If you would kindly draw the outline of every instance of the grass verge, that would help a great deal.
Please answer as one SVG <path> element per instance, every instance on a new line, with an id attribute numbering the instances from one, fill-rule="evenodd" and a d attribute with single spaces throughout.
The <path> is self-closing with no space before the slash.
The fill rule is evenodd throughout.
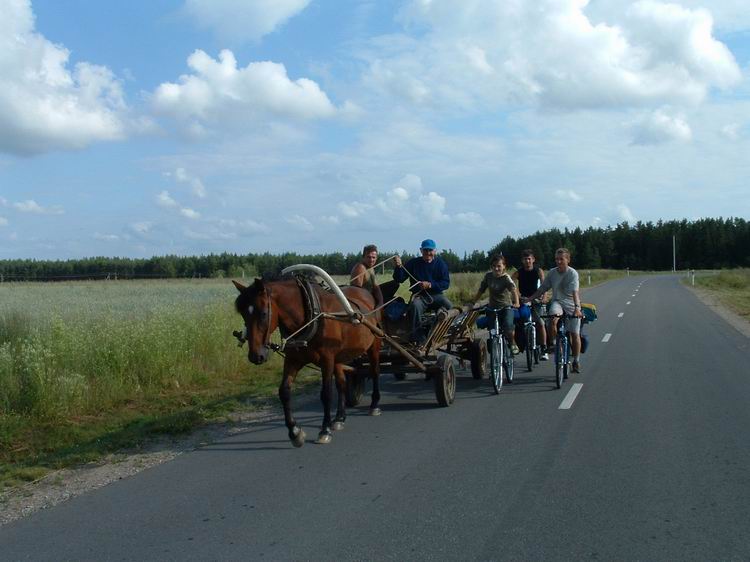
<path id="1" fill-rule="evenodd" d="M 727 270 L 716 272 L 698 272 L 695 278 L 695 286 L 707 291 L 716 297 L 720 302 L 745 319 L 750 321 L 750 269 L 739 269 L 735 270 Z M 688 283 L 691 281 L 687 278 L 683 282 Z"/>

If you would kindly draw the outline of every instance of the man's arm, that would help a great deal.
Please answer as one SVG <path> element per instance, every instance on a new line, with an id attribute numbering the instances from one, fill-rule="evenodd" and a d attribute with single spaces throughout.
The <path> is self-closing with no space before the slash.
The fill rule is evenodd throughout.
<path id="1" fill-rule="evenodd" d="M 350 282 L 352 286 L 361 287 L 363 286 L 367 270 L 363 263 L 358 263 L 352 270 L 350 276 L 351 281 Z"/>
<path id="2" fill-rule="evenodd" d="M 395 265 L 392 278 L 399 284 L 406 280 L 408 277 L 407 271 L 403 265 L 400 257 L 396 256 L 394 261 Z"/>
<path id="3" fill-rule="evenodd" d="M 442 292 L 448 289 L 450 285 L 450 279 L 448 267 L 446 263 L 442 259 L 438 263 L 439 267 L 435 269 L 435 275 L 431 284 L 431 288 L 435 289 Z"/>

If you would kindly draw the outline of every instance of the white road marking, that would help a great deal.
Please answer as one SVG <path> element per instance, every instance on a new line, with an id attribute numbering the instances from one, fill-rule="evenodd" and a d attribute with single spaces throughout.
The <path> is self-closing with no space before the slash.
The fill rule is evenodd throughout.
<path id="1" fill-rule="evenodd" d="M 631 301 L 627 301 L 626 304 L 626 305 L 630 305 L 631 303 Z"/>
<path id="2" fill-rule="evenodd" d="M 636 295 L 637 294 L 633 294 L 632 296 L 631 294 L 631 297 L 635 297 Z"/>
<path id="3" fill-rule="evenodd" d="M 605 343 L 609 341 L 612 336 L 612 334 L 610 333 L 606 333 L 603 338 L 601 343 Z"/>
<path id="4" fill-rule="evenodd" d="M 618 318 L 620 318 L 624 316 L 624 313 L 622 312 L 618 314 Z"/>
<path id="5" fill-rule="evenodd" d="M 560 405 L 558 409 L 570 409 L 573 403 L 577 397 L 581 390 L 583 385 L 582 383 L 574 383 L 566 396 Z"/>

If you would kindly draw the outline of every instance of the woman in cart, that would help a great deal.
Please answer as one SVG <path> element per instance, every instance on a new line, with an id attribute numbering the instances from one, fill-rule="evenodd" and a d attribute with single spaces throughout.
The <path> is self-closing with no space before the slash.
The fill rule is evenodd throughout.
<path id="1" fill-rule="evenodd" d="M 497 255 L 491 259 L 491 271 L 485 275 L 473 300 L 476 303 L 484 292 L 489 289 L 489 309 L 502 309 L 498 320 L 506 339 L 514 355 L 518 354 L 519 350 L 514 339 L 514 312 L 511 307 L 518 308 L 520 304 L 519 293 L 511 277 L 507 274 L 505 256 Z M 488 315 L 495 313 L 488 311 Z"/>

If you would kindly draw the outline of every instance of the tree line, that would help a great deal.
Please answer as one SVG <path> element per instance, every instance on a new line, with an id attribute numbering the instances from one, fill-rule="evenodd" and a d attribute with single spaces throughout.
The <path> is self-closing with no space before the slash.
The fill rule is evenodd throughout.
<path id="1" fill-rule="evenodd" d="M 572 265 L 577 268 L 599 269 L 671 270 L 673 261 L 673 236 L 676 249 L 676 264 L 678 269 L 712 269 L 750 266 L 750 222 L 740 218 L 712 219 L 626 223 L 604 228 L 549 229 L 518 238 L 507 236 L 493 247 L 459 255 L 450 249 L 442 249 L 440 253 L 452 272 L 486 271 L 491 256 L 502 252 L 510 265 L 519 265 L 522 250 L 533 249 L 540 265 L 549 269 L 554 263 L 554 252 L 559 247 L 566 247 L 572 252 Z M 28 259 L 0 260 L 0 281 L 87 279 L 252 277 L 266 273 L 277 273 L 287 266 L 299 263 L 312 263 L 335 275 L 347 275 L 360 258 L 360 253 L 299 254 L 289 252 L 281 254 L 261 253 L 238 254 L 227 253 L 198 256 L 165 255 L 145 259 L 110 257 L 96 257 L 66 260 L 38 260 Z M 399 253 L 405 259 L 411 256 L 403 252 L 380 250 L 381 259 Z M 392 269 L 392 262 L 387 262 L 385 270 Z"/>

